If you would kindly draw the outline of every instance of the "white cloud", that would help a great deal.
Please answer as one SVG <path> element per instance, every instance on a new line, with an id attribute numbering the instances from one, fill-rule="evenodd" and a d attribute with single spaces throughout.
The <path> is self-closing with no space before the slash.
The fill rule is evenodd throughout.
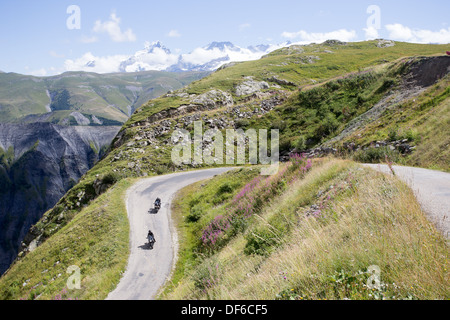
<path id="1" fill-rule="evenodd" d="M 152 48 L 151 52 L 148 51 L 150 44 L 146 43 L 146 49 L 137 52 L 130 58 L 130 62 L 126 67 L 126 72 L 131 72 L 138 71 L 143 69 L 148 70 L 156 70 L 161 71 L 166 69 L 172 65 L 177 63 L 179 55 L 173 54 L 169 51 L 165 51 L 164 48 L 156 47 Z"/>
<path id="2" fill-rule="evenodd" d="M 362 29 L 365 31 L 365 39 L 368 40 L 373 40 L 379 38 L 379 34 L 377 29 L 375 27 L 371 26 L 370 26 L 367 28 Z"/>
<path id="3" fill-rule="evenodd" d="M 334 31 L 323 33 L 309 33 L 303 30 L 296 32 L 282 32 L 281 36 L 292 40 L 295 39 L 300 39 L 299 43 L 320 43 L 330 39 L 343 41 L 346 42 L 353 40 L 357 37 L 356 32 L 353 30 L 340 29 Z"/>
<path id="4" fill-rule="evenodd" d="M 32 76 L 42 77 L 47 75 L 48 74 L 46 69 L 45 68 L 41 68 L 41 69 L 31 71 L 29 74 L 34 75 Z"/>
<path id="5" fill-rule="evenodd" d="M 411 29 L 400 24 L 390 24 L 385 26 L 386 28 L 389 32 L 389 39 L 405 41 L 410 40 L 412 40 L 414 37 L 413 33 Z"/>
<path id="6" fill-rule="evenodd" d="M 201 65 L 206 63 L 214 59 L 225 57 L 227 53 L 222 51 L 217 48 L 215 48 L 212 50 L 207 50 L 204 48 L 195 48 L 191 53 L 187 54 L 183 54 L 182 57 L 183 61 L 187 63 L 197 64 Z"/>
<path id="7" fill-rule="evenodd" d="M 224 58 L 222 61 L 216 63 L 215 68 L 232 61 L 244 61 L 255 60 L 260 58 L 267 53 L 285 46 L 287 44 L 276 45 L 272 45 L 262 48 L 253 48 L 251 49 L 225 45 L 224 47 L 217 47 L 207 50 L 207 47 L 194 49 L 190 54 L 172 53 L 158 42 L 150 43 L 146 41 L 144 50 L 138 51 L 132 55 L 124 55 L 96 56 L 90 52 L 85 53 L 84 55 L 76 59 L 67 59 L 64 64 L 65 71 L 81 71 L 101 73 L 122 72 L 134 72 L 144 70 L 165 70 L 170 67 L 175 65 L 179 62 L 197 65 L 202 65 L 217 59 Z"/>
<path id="8" fill-rule="evenodd" d="M 93 30 L 96 33 L 107 33 L 113 41 L 118 42 L 131 42 L 136 41 L 136 36 L 131 29 L 127 29 L 126 31 L 122 32 L 120 25 L 120 18 L 116 16 L 113 12 L 110 17 L 110 20 L 103 22 L 99 20 L 96 21 Z"/>
<path id="9" fill-rule="evenodd" d="M 120 72 L 124 71 L 129 72 L 133 72 L 143 70 L 164 70 L 178 62 L 179 55 L 170 53 L 170 51 L 165 51 L 164 48 L 158 47 L 152 47 L 151 43 L 146 42 L 145 49 L 138 51 L 132 55 L 122 55 L 96 56 L 90 52 L 85 53 L 84 55 L 76 59 L 67 59 L 64 64 L 65 71 L 82 71 L 100 73 L 105 73 Z"/>
<path id="10" fill-rule="evenodd" d="M 198 48 L 194 49 L 191 53 L 181 55 L 183 62 L 199 65 L 201 65 L 216 59 L 223 58 L 228 56 L 229 59 L 221 63 L 224 64 L 230 62 L 247 61 L 260 59 L 264 55 L 272 51 L 280 48 L 284 46 L 284 44 L 280 45 L 271 45 L 267 50 L 263 51 L 253 51 L 247 48 L 236 48 L 238 47 L 231 48 L 225 47 L 224 51 L 219 49 L 220 48 L 215 48 L 208 50 L 204 48 Z"/>
<path id="11" fill-rule="evenodd" d="M 176 30 L 171 30 L 168 34 L 169 37 L 179 37 L 182 35 Z"/>
<path id="12" fill-rule="evenodd" d="M 128 56 L 120 55 L 115 55 L 102 57 L 94 56 L 91 52 L 87 52 L 81 57 L 73 60 L 71 59 L 66 60 L 64 64 L 65 71 L 81 71 L 101 73 L 105 73 L 118 72 L 119 68 L 121 62 L 128 58 Z"/>
<path id="13" fill-rule="evenodd" d="M 438 31 L 433 31 L 421 29 L 412 29 L 408 27 L 401 24 L 395 23 L 397 24 L 389 24 L 385 26 L 389 33 L 388 38 L 394 40 L 411 42 L 420 43 L 434 43 L 445 44 L 450 43 L 450 27 L 446 29 L 444 28 Z"/>

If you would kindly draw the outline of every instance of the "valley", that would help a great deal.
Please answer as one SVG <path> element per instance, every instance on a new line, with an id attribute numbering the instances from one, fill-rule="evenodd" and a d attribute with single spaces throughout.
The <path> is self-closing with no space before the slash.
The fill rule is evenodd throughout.
<path id="1" fill-rule="evenodd" d="M 51 209 L 67 191 L 71 189 L 86 172 L 107 153 L 111 142 L 122 125 L 141 104 L 168 91 L 177 89 L 208 74 L 206 73 L 177 73 L 150 71 L 148 72 L 120 74 L 100 74 L 80 72 L 72 72 L 50 77 L 38 77 L 9 73 L 0 73 L 0 274 L 4 272 L 22 249 L 22 243 L 31 226 L 37 222 L 47 210 Z"/>
<path id="2" fill-rule="evenodd" d="M 280 169 L 274 176 L 260 176 L 260 166 L 245 165 L 240 168 L 181 189 L 171 208 L 179 239 L 179 256 L 169 281 L 157 297 L 164 299 L 448 299 L 448 249 L 445 238 L 427 219 L 412 190 L 395 177 L 384 175 L 360 166 L 357 162 L 407 165 L 449 171 L 449 83 L 450 57 L 445 55 L 445 45 L 430 45 L 378 40 L 355 42 L 329 40 L 319 44 L 294 45 L 274 51 L 257 60 L 226 65 L 201 79 L 152 99 L 138 107 L 120 128 L 102 158 L 33 225 L 25 237 L 18 258 L 0 280 L 0 297 L 7 299 L 51 299 L 66 288 L 64 273 L 69 265 L 79 265 L 83 276 L 81 290 L 65 291 L 64 298 L 104 299 L 116 288 L 125 272 L 129 254 L 130 229 L 125 202 L 129 188 L 143 179 L 191 170 L 224 167 L 221 163 L 190 162 L 174 164 L 170 152 L 180 140 L 172 135 L 176 130 L 194 131 L 195 121 L 201 121 L 204 130 L 279 129 Z M 381 267 L 384 285 L 373 292 L 364 289 L 368 279 L 367 269 L 374 264 Z M 208 152 L 211 141 L 204 140 L 199 151 L 204 157 Z M 4 145 L 4 159 L 9 159 L 15 150 Z M 140 210 L 148 210 L 144 204 L 136 203 Z"/>

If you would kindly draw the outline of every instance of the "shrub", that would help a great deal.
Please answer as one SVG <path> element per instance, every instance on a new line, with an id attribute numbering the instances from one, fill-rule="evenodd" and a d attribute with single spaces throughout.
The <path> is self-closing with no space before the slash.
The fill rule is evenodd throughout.
<path id="1" fill-rule="evenodd" d="M 354 160 L 365 163 L 376 163 L 385 162 L 386 158 L 391 160 L 395 162 L 399 160 L 399 152 L 395 150 L 392 150 L 388 147 L 381 147 L 377 148 L 369 147 L 369 148 L 355 152 L 354 157 L 353 155 Z"/>
<path id="2" fill-rule="evenodd" d="M 119 179 L 118 180 L 118 175 L 112 172 L 111 172 L 102 177 L 102 184 L 109 185 L 115 184 Z"/>
<path id="3" fill-rule="evenodd" d="M 201 239 L 203 244 L 207 246 L 214 247 L 219 240 L 223 240 L 222 236 L 231 226 L 231 222 L 230 218 L 220 215 L 214 218 L 214 219 L 203 231 Z"/>
<path id="4" fill-rule="evenodd" d="M 398 132 L 396 128 L 390 128 L 388 133 L 388 137 L 390 141 L 393 141 L 398 140 Z"/>
<path id="5" fill-rule="evenodd" d="M 235 121 L 236 128 L 244 128 L 244 129 L 250 125 L 250 124 L 249 120 L 245 119 L 239 119 Z"/>
<path id="6" fill-rule="evenodd" d="M 285 121 L 281 120 L 274 120 L 272 124 L 271 129 L 277 129 L 281 132 L 285 130 L 287 126 Z"/>
<path id="7" fill-rule="evenodd" d="M 310 169 L 312 164 L 311 160 L 299 155 L 294 155 L 291 159 L 291 163 L 281 167 L 277 174 L 267 177 L 257 176 L 238 193 L 227 208 L 228 213 L 224 216 L 220 215 L 214 218 L 202 231 L 201 242 L 204 247 L 215 250 L 219 248 L 238 232 L 244 231 L 248 225 L 247 220 L 260 212 L 262 208 L 276 196 L 286 190 L 291 183 L 300 178 Z M 258 239 L 254 239 L 250 237 L 250 242 L 248 252 L 258 252 L 262 247 Z"/>
<path id="8" fill-rule="evenodd" d="M 410 141 L 415 141 L 420 140 L 420 136 L 418 132 L 417 131 L 412 129 L 408 129 L 404 134 L 404 138 L 408 139 Z"/>
<path id="9" fill-rule="evenodd" d="M 320 124 L 316 130 L 316 136 L 319 137 L 326 136 L 333 133 L 339 126 L 339 122 L 337 121 L 336 117 L 333 113 L 329 112 L 325 116 L 320 123 Z"/>
<path id="10" fill-rule="evenodd" d="M 297 151 L 305 151 L 307 149 L 306 144 L 306 140 L 304 136 L 301 136 L 295 141 L 294 146 Z"/>
<path id="11" fill-rule="evenodd" d="M 385 79 L 378 89 L 374 92 L 377 94 L 382 93 L 386 91 L 392 87 L 396 84 L 396 80 L 391 78 L 386 78 L 388 79 Z"/>
<path id="12" fill-rule="evenodd" d="M 186 220 L 188 222 L 196 222 L 200 219 L 203 214 L 203 211 L 201 207 L 197 205 L 192 207 L 191 206 L 190 213 L 187 215 Z"/>
<path id="13" fill-rule="evenodd" d="M 219 189 L 217 193 L 217 195 L 220 195 L 224 193 L 230 193 L 234 190 L 233 189 L 229 183 L 226 183 L 222 184 L 219 188 Z"/>

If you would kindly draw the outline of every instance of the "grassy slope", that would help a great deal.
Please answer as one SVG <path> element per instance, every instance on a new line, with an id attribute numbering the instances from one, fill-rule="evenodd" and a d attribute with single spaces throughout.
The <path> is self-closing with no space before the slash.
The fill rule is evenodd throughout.
<path id="1" fill-rule="evenodd" d="M 244 102 L 245 97 L 237 98 L 234 94 L 235 85 L 243 80 L 243 76 L 254 76 L 256 80 L 266 80 L 274 75 L 286 80 L 294 82 L 306 91 L 323 85 L 333 76 L 333 82 L 343 84 L 333 93 L 343 103 L 354 103 L 358 99 L 351 94 L 345 95 L 347 84 L 351 84 L 362 75 L 367 73 L 364 69 L 372 66 L 370 74 L 375 74 L 374 81 L 368 81 L 365 87 L 367 101 L 374 102 L 381 97 L 375 94 L 379 85 L 385 80 L 386 61 L 394 61 L 400 57 L 407 55 L 436 54 L 444 51 L 444 46 L 397 43 L 395 47 L 377 48 L 374 41 L 359 43 L 353 43 L 343 46 L 314 45 L 303 47 L 304 53 L 290 54 L 282 50 L 274 53 L 260 60 L 237 64 L 219 71 L 201 80 L 194 82 L 182 91 L 190 93 L 200 93 L 213 88 L 226 90 L 233 95 L 236 105 L 241 104 L 245 107 L 252 108 L 256 102 Z M 162 110 L 177 107 L 190 101 L 177 97 L 161 97 L 146 104 L 128 120 L 122 130 L 122 141 L 119 146 L 113 147 L 110 153 L 81 179 L 79 183 L 63 197 L 57 205 L 46 213 L 44 217 L 35 227 L 49 241 L 60 234 L 59 230 L 72 223 L 73 219 L 95 206 L 97 196 L 93 186 L 96 181 L 113 185 L 125 178 L 159 174 L 181 169 L 174 166 L 170 160 L 171 146 L 165 142 L 170 136 L 170 132 L 158 137 L 156 145 L 141 144 L 146 140 L 138 140 L 145 132 L 150 132 L 154 128 L 142 124 L 153 114 Z M 306 127 L 287 117 L 290 108 L 299 113 L 305 110 L 299 101 L 300 93 L 296 86 L 284 85 L 279 90 L 292 93 L 287 102 L 251 124 L 257 126 L 271 127 L 278 120 L 288 122 L 281 137 L 292 142 L 300 135 L 316 132 L 320 127 L 320 121 L 314 121 L 315 125 Z M 0 287 L 10 287 L 5 279 L 9 278 L 11 282 L 15 276 L 17 282 L 28 279 L 26 272 L 20 272 L 15 265 L 6 277 L 0 278 Z M 222 110 L 214 110 L 203 113 L 211 118 L 223 117 Z M 34 255 L 48 255 L 48 248 L 45 244 L 35 250 Z M 311 55 L 321 57 L 314 64 L 302 63 Z M 23 260 L 18 264 L 28 265 L 32 260 Z M 319 191 L 312 188 L 309 199 Z M 311 86 L 311 79 L 323 82 Z M 58 293 L 59 287 L 55 287 L 54 291 L 46 296 Z M 118 277 L 119 267 L 111 278 Z M 361 112 L 355 105 L 355 115 Z M 344 77 L 349 71 L 354 75 Z M 93 264 L 92 272 L 98 272 Z M 178 119 L 173 119 L 172 127 Z M 29 265 L 24 270 L 32 270 Z M 126 259 L 124 251 L 121 258 Z M 334 51 L 329 54 L 324 50 Z M 102 240 L 105 235 L 98 235 Z M 107 206 L 106 212 L 110 212 Z M 259 243 L 253 239 L 253 243 Z"/>
<path id="2" fill-rule="evenodd" d="M 161 296 L 162 299 L 399 299 L 449 299 L 448 248 L 443 238 L 426 219 L 410 189 L 397 180 L 358 166 L 353 162 L 337 160 L 323 160 L 314 164 L 313 168 L 305 177 L 294 182 L 281 194 L 264 203 L 260 213 L 250 218 L 246 229 L 235 234 L 225 244 L 208 251 L 198 239 L 206 221 L 212 218 L 210 213 L 195 222 L 186 219 L 195 208 L 203 208 L 203 212 L 217 212 L 217 205 L 209 201 L 214 197 L 211 192 L 219 192 L 221 186 L 235 180 L 220 177 L 200 186 L 191 186 L 181 191 L 174 204 L 177 220 L 185 241 L 181 242 L 181 257 L 173 279 Z M 380 266 L 382 287 L 371 291 L 367 286 L 369 275 L 366 270 L 372 265 Z M 312 204 L 322 208 L 319 213 L 311 214 Z M 220 208 L 227 208 L 232 203 L 230 199 L 220 204 Z M 255 250 L 254 243 L 259 243 L 259 250 Z M 202 196 L 206 193 L 210 198 Z"/>
<path id="3" fill-rule="evenodd" d="M 45 106 L 50 102 L 46 89 L 51 93 L 63 89 L 67 89 L 70 95 L 70 110 L 118 121 L 122 123 L 128 119 L 128 105 L 135 109 L 150 99 L 160 96 L 168 91 L 180 88 L 206 75 L 208 73 L 190 72 L 182 73 L 150 72 L 123 74 L 119 73 L 111 74 L 102 74 L 69 72 L 61 75 L 43 78 L 10 73 L 0 73 L 0 120 L 4 122 L 14 121 L 28 115 L 47 113 Z M 60 114 L 61 120 L 64 115 Z"/>
<path id="4" fill-rule="evenodd" d="M 125 179 L 95 200 L 89 207 L 83 209 L 74 219 L 36 250 L 30 253 L 22 260 L 13 265 L 10 272 L 0 279 L 0 299 L 104 299 L 111 290 L 115 288 L 126 266 L 129 249 L 129 227 L 125 205 L 125 192 L 132 184 L 133 180 Z M 79 266 L 82 275 L 81 290 L 68 290 L 67 281 L 69 276 L 66 272 L 71 265 Z"/>
<path id="5" fill-rule="evenodd" d="M 30 113 L 42 113 L 46 112 L 45 106 L 50 102 L 46 94 L 46 86 L 43 80 L 35 77 L 27 76 L 22 76 L 18 74 L 12 74 L 0 73 L 0 119 L 14 119 Z"/>
<path id="6" fill-rule="evenodd" d="M 436 84 L 427 89 L 421 94 L 402 103 L 393 106 L 386 110 L 380 118 L 373 122 L 366 125 L 341 141 L 341 143 L 347 142 L 348 143 L 353 142 L 359 145 L 367 145 L 374 141 L 383 140 L 397 140 L 408 139 L 408 143 L 417 147 L 415 151 L 410 155 L 396 159 L 401 164 L 422 167 L 450 172 L 450 86 L 450 79 L 448 76 Z"/>
<path id="7" fill-rule="evenodd" d="M 184 91 L 191 94 L 198 93 L 214 88 L 225 90 L 232 94 L 237 83 L 243 82 L 243 76 L 252 76 L 257 80 L 269 80 L 275 75 L 280 79 L 291 81 L 296 85 L 286 85 L 282 87 L 290 96 L 284 104 L 264 116 L 243 120 L 242 128 L 276 128 L 281 130 L 280 147 L 283 152 L 295 147 L 300 136 L 306 143 L 305 148 L 311 148 L 332 138 L 345 128 L 348 123 L 368 110 L 387 95 L 401 86 L 405 70 L 404 64 L 407 59 L 399 59 L 405 56 L 419 56 L 443 52 L 443 46 L 428 46 L 404 43 L 397 43 L 395 47 L 377 48 L 375 40 L 361 43 L 352 43 L 345 46 L 333 45 L 325 45 L 301 46 L 302 52 L 279 50 L 260 60 L 243 63 L 224 69 L 190 85 Z M 404 164 L 449 170 L 448 165 L 449 161 L 446 155 L 448 130 L 448 113 L 444 107 L 448 94 L 448 79 L 444 79 L 418 96 L 389 108 L 378 121 L 367 123 L 365 127 L 343 140 L 336 142 L 335 146 L 339 147 L 345 142 L 353 142 L 364 147 L 375 141 L 387 139 L 391 130 L 398 130 L 398 138 L 410 137 L 417 150 L 412 157 L 395 156 L 397 161 Z M 141 130 L 140 126 L 154 113 L 189 103 L 188 99 L 173 97 L 163 97 L 148 102 L 125 125 L 123 130 L 131 137 Z M 258 103 L 245 101 L 246 97 L 233 97 L 238 105 L 246 107 L 251 112 Z M 436 134 L 441 135 L 442 139 L 432 141 L 433 151 L 428 148 L 429 138 Z M 434 126 L 428 116 L 439 115 L 440 127 Z M 320 59 L 311 64 L 305 62 L 307 57 L 315 56 Z M 208 118 L 217 118 L 224 115 L 218 112 Z M 313 79 L 316 83 L 311 85 Z M 384 160 L 384 155 L 379 156 Z"/>
<path id="8" fill-rule="evenodd" d="M 397 42 L 395 46 L 386 48 L 377 48 L 377 41 L 366 41 L 364 42 L 349 43 L 345 46 L 320 44 L 301 46 L 299 51 L 293 50 L 289 51 L 284 49 L 278 50 L 258 60 L 239 63 L 231 67 L 225 68 L 189 85 L 185 91 L 191 94 L 200 94 L 214 88 L 233 93 L 236 84 L 242 82 L 244 77 L 253 76 L 255 80 L 268 80 L 274 76 L 291 82 L 296 85 L 284 87 L 292 91 L 296 91 L 298 86 L 308 87 L 312 84 L 326 81 L 330 79 L 354 72 L 363 71 L 366 67 L 381 66 L 389 62 L 393 62 L 399 58 L 407 56 L 443 54 L 445 50 L 445 45 L 426 45 Z M 141 112 L 134 115 L 125 126 L 138 122 L 161 110 L 179 106 L 186 102 L 181 99 L 164 98 L 153 100 L 143 106 Z M 312 63 L 308 63 L 308 57 L 312 56 L 320 58 Z"/>

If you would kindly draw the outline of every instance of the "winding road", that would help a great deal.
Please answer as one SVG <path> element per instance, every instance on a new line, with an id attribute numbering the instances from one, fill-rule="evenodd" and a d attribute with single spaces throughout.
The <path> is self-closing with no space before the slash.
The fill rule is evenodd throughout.
<path id="1" fill-rule="evenodd" d="M 169 276 L 176 258 L 177 248 L 177 234 L 171 221 L 170 210 L 172 200 L 177 191 L 198 181 L 204 180 L 233 169 L 234 168 L 217 168 L 177 173 L 149 178 L 141 180 L 132 186 L 127 192 L 127 209 L 130 226 L 130 253 L 127 268 L 115 290 L 108 295 L 107 300 L 147 300 L 154 299 L 158 292 Z M 153 230 L 156 240 L 153 250 L 148 247 L 146 237 L 149 229 Z M 148 212 L 153 206 L 154 201 L 159 196 L 163 202 L 161 208 L 157 214 Z"/>
<path id="2" fill-rule="evenodd" d="M 177 173 L 140 180 L 127 191 L 127 209 L 130 226 L 130 254 L 126 271 L 116 289 L 108 295 L 107 300 L 147 300 L 154 299 L 160 289 L 168 278 L 176 260 L 177 248 L 177 233 L 171 221 L 170 211 L 172 199 L 178 190 L 193 183 L 206 179 L 233 169 L 234 168 L 216 168 L 210 169 Z M 450 232 L 450 173 L 411 167 L 394 166 L 395 175 L 409 185 L 413 190 L 419 202 L 429 218 L 444 235 L 448 240 Z M 148 212 L 157 196 L 162 199 L 162 207 L 157 214 Z M 156 242 L 153 249 L 148 248 L 146 238 L 149 228 L 155 233 Z M 382 172 L 390 174 L 391 172 L 387 165 L 375 164 L 367 164 L 366 166 Z"/>

